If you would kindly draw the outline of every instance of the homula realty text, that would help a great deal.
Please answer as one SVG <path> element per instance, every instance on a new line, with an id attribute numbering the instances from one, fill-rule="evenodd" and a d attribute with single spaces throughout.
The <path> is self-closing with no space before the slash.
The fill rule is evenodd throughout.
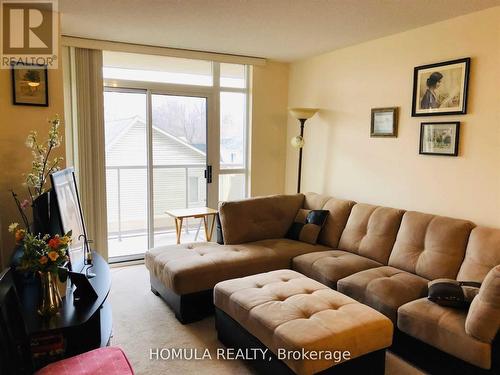
<path id="1" fill-rule="evenodd" d="M 224 348 L 219 348 L 213 353 L 207 348 L 203 349 L 197 348 L 150 348 L 149 356 L 151 360 L 214 360 L 263 360 L 272 361 L 272 354 L 269 349 L 251 348 L 242 349 Z M 323 360 L 332 361 L 336 363 L 351 359 L 351 355 L 349 351 L 329 351 L 323 350 L 317 351 L 301 349 L 302 350 L 288 350 L 280 348 L 279 347 L 275 356 L 280 360 Z"/>

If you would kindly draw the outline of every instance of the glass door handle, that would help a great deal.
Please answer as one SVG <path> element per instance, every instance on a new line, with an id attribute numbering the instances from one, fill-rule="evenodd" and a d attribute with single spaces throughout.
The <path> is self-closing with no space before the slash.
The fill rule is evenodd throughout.
<path id="1" fill-rule="evenodd" d="M 204 177 L 206 178 L 207 182 L 208 183 L 212 183 L 212 167 L 211 165 L 207 165 L 207 169 L 204 172 Z"/>

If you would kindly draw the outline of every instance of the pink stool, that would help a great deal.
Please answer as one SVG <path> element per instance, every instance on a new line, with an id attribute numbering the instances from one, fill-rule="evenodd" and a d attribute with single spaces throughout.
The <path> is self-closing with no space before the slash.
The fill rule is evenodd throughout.
<path id="1" fill-rule="evenodd" d="M 134 372 L 124 352 L 119 347 L 107 347 L 93 350 L 73 357 L 50 364 L 34 374 L 36 375 L 122 375 L 134 375 Z"/>

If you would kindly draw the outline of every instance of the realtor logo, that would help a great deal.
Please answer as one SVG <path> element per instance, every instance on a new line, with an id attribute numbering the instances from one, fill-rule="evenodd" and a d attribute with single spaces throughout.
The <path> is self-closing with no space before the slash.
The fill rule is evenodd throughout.
<path id="1" fill-rule="evenodd" d="M 11 0 L 0 0 L 1 6 L 1 17 L 2 22 L 1 33 L 1 68 L 8 68 L 19 63 L 37 65 L 44 65 L 50 68 L 57 68 L 58 31 L 57 29 L 58 23 L 57 0 L 31 0 L 27 1 L 19 0 L 15 1 Z"/>

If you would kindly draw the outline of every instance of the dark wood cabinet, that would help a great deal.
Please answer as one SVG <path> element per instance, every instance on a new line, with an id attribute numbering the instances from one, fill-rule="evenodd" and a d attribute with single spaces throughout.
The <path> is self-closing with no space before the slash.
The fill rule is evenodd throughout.
<path id="1" fill-rule="evenodd" d="M 66 295 L 63 299 L 63 304 L 58 314 L 49 318 L 43 318 L 37 312 L 39 300 L 39 288 L 38 284 L 26 285 L 19 294 L 22 307 L 22 312 L 28 335 L 31 339 L 44 335 L 59 334 L 64 338 L 65 346 L 64 357 L 70 357 L 97 348 L 107 346 L 110 340 L 112 329 L 112 320 L 111 307 L 107 299 L 111 285 L 111 278 L 109 266 L 103 258 L 97 253 L 93 251 L 93 265 L 89 272 L 95 273 L 95 277 L 88 280 L 97 294 L 97 300 L 75 303 L 73 293 L 75 286 L 68 287 Z M 37 364 L 35 360 L 35 365 L 42 365 L 46 363 Z"/>

